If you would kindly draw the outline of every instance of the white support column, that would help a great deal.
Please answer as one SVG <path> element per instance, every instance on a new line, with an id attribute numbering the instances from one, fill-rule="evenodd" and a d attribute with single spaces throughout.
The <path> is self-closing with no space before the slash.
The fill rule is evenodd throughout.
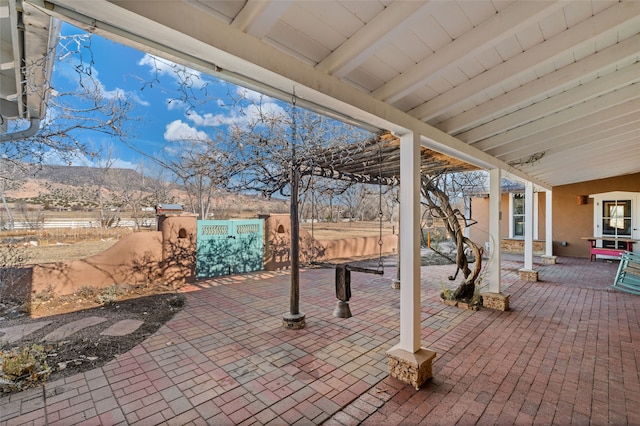
<path id="1" fill-rule="evenodd" d="M 401 137 L 400 142 L 400 207 L 400 263 L 402 267 L 400 273 L 400 336 L 399 348 L 412 353 L 420 349 L 420 225 L 420 139 L 418 134 L 411 133 Z"/>
<path id="2" fill-rule="evenodd" d="M 525 183 L 525 224 L 524 259 L 524 269 L 529 270 L 533 270 L 533 233 L 534 219 L 533 215 L 534 199 L 533 183 L 528 181 Z"/>
<path id="3" fill-rule="evenodd" d="M 545 255 L 542 256 L 541 259 L 544 264 L 557 264 L 557 259 L 553 252 L 553 230 L 552 207 L 552 190 L 545 191 L 545 213 L 546 217 L 545 222 Z"/>
<path id="4" fill-rule="evenodd" d="M 489 197 L 489 228 L 490 252 L 487 264 L 487 275 L 489 282 L 489 291 L 482 294 L 482 300 L 483 306 L 494 310 L 505 311 L 509 309 L 509 295 L 502 294 L 501 281 L 501 221 L 502 217 L 501 202 L 501 169 L 491 169 L 489 172 L 489 188 L 490 192 Z"/>
<path id="5" fill-rule="evenodd" d="M 520 279 L 527 281 L 538 281 L 538 272 L 533 269 L 533 231 L 534 221 L 533 214 L 534 210 L 533 183 L 528 180 L 525 184 L 525 230 L 524 253 L 524 267 L 519 270 Z"/>
<path id="6" fill-rule="evenodd" d="M 545 192 L 545 209 L 546 213 L 545 230 L 545 242 L 546 240 L 545 249 L 545 256 L 553 256 L 553 230 L 552 207 L 552 191 L 550 190 Z"/>
<path id="7" fill-rule="evenodd" d="M 387 352 L 389 371 L 390 376 L 413 386 L 417 389 L 432 376 L 432 360 L 437 356 L 435 352 L 420 347 L 421 305 L 420 264 L 420 168 L 421 164 L 420 147 L 420 138 L 418 134 L 410 133 L 400 137 L 400 237 L 400 282 L 400 342 Z"/>
<path id="8" fill-rule="evenodd" d="M 501 204 L 501 169 L 493 169 L 489 171 L 490 178 L 489 213 L 489 225 L 490 255 L 487 263 L 489 284 L 489 291 L 492 293 L 501 293 L 501 252 L 500 248 L 501 236 L 500 225 L 502 217 Z"/>

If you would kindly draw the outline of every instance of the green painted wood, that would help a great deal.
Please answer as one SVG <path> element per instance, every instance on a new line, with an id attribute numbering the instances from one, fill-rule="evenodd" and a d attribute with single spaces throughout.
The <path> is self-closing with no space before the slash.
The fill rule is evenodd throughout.
<path id="1" fill-rule="evenodd" d="M 640 255 L 631 252 L 627 252 L 622 254 L 619 266 L 613 286 L 616 289 L 629 293 L 640 295 Z"/>
<path id="2" fill-rule="evenodd" d="M 202 220 L 197 222 L 197 246 L 196 275 L 198 279 L 251 272 L 263 269 L 264 249 L 263 220 L 258 219 L 250 220 Z"/>

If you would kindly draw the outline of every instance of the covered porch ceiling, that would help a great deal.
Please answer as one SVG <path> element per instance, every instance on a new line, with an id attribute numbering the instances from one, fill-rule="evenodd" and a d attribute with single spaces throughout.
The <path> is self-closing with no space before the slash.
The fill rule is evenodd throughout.
<path id="1" fill-rule="evenodd" d="M 399 135 L 416 131 L 425 147 L 486 168 L 499 168 L 548 189 L 554 186 L 640 172 L 640 1 L 394 1 L 390 0 L 254 1 L 178 0 L 174 1 L 92 0 L 24 0 L 42 10 L 92 31 L 285 100 L 294 90 L 301 105 Z"/>

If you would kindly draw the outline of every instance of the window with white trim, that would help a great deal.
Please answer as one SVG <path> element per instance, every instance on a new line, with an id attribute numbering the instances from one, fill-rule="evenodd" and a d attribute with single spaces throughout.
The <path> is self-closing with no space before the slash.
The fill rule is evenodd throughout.
<path id="1" fill-rule="evenodd" d="M 521 193 L 511 193 L 511 210 L 512 214 L 511 219 L 512 226 L 511 227 L 511 238 L 524 238 L 525 234 L 525 194 Z"/>

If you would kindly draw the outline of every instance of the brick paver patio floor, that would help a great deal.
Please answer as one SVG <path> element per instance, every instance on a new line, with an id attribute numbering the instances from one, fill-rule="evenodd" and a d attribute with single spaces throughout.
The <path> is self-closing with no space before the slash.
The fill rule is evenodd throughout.
<path id="1" fill-rule="evenodd" d="M 282 316 L 288 310 L 289 280 L 288 273 L 259 273 L 201 281 L 188 291 L 186 308 L 143 343 L 102 367 L 0 399 L 0 424 L 28 424 L 70 425 L 153 424 L 325 424 L 329 425 L 382 424 L 640 424 L 640 297 L 610 290 L 617 264 L 561 257 L 556 265 L 534 264 L 541 281 L 534 283 L 520 281 L 517 272 L 523 258 L 511 255 L 503 257 L 503 291 L 511 295 L 510 312 L 468 311 L 443 305 L 438 299 L 441 282 L 454 272 L 453 266 L 423 267 L 422 304 L 422 344 L 438 353 L 434 366 L 434 378 L 419 391 L 388 378 L 385 351 L 399 341 L 399 292 L 389 286 L 396 269 L 387 269 L 385 277 L 352 273 L 351 319 L 338 319 L 331 316 L 335 305 L 334 270 L 318 269 L 301 272 L 301 311 L 307 315 L 307 328 L 298 331 L 281 328 Z"/>

